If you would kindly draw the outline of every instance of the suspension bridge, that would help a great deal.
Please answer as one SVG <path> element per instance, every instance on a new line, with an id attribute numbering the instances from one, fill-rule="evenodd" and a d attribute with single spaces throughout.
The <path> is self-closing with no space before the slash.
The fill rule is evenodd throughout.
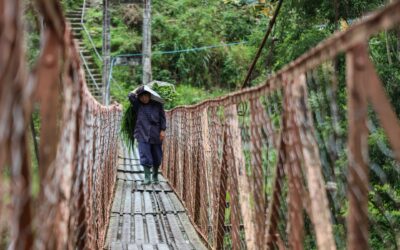
<path id="1" fill-rule="evenodd" d="M 398 166 L 400 159 L 400 129 L 398 117 L 389 100 L 369 55 L 369 39 L 400 24 L 400 1 L 395 1 L 347 29 L 325 40 L 269 78 L 261 85 L 245 89 L 195 105 L 178 107 L 167 112 L 167 137 L 163 145 L 164 155 L 159 185 L 142 186 L 143 173 L 136 152 L 130 152 L 120 143 L 119 136 L 122 108 L 117 104 L 107 106 L 101 105 L 100 71 L 93 70 L 90 55 L 74 33 L 81 28 L 81 11 L 70 12 L 67 16 L 72 25 L 68 25 L 58 1 L 38 0 L 39 13 L 46 24 L 42 37 L 41 53 L 32 73 L 27 68 L 23 43 L 22 0 L 0 1 L 0 171 L 8 174 L 0 175 L 0 232 L 9 231 L 9 249 L 299 249 L 303 249 L 306 241 L 314 241 L 316 249 L 369 249 L 370 235 L 378 226 L 370 217 L 368 202 L 371 195 L 370 176 L 378 172 L 385 175 L 385 170 L 373 167 L 368 156 L 368 134 L 379 127 L 387 137 L 390 147 L 382 151 Z M 39 109 L 41 121 L 39 155 L 39 193 L 32 194 L 33 179 L 30 166 L 27 129 L 34 108 Z M 335 58 L 344 54 L 346 62 L 346 80 L 338 79 L 333 66 Z M 397 248 L 400 241 L 398 225 L 390 224 L 395 240 L 389 244 Z M 341 131 L 337 125 L 344 121 L 348 122 L 348 131 Z M 338 88 L 346 89 L 346 96 L 335 96 Z M 328 108 L 322 110 L 315 102 L 324 102 Z M 319 124 L 324 123 L 329 129 L 323 134 Z M 314 93 L 322 93 L 319 98 L 311 100 Z M 339 173 L 335 167 L 344 161 Z M 376 205 L 379 211 L 386 208 Z M 382 183 L 389 177 L 381 178 Z"/>

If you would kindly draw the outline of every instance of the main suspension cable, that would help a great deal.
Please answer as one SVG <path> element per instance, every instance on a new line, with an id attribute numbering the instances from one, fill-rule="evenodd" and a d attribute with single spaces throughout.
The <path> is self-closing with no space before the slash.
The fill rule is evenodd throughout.
<path id="1" fill-rule="evenodd" d="M 241 86 L 241 89 L 245 88 L 247 85 L 254 69 L 257 62 L 259 58 L 269 36 L 275 23 L 277 17 L 279 13 L 283 0 L 279 0 L 278 6 L 277 7 L 275 11 L 272 19 L 270 20 L 268 29 L 260 45 L 256 55 L 247 73 L 247 75 L 244 81 Z"/>

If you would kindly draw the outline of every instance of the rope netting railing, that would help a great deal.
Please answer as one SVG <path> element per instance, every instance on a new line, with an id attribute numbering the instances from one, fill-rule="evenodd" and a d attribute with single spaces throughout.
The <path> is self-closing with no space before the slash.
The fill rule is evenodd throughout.
<path id="1" fill-rule="evenodd" d="M 400 106 L 396 98 L 399 82 L 400 51 L 396 44 L 400 19 L 400 1 L 396 1 L 384 9 L 369 16 L 345 31 L 334 35 L 311 50 L 268 79 L 265 84 L 233 93 L 227 96 L 191 106 L 178 107 L 166 113 L 168 124 L 162 171 L 184 204 L 190 217 L 198 232 L 211 249 L 245 249 L 320 249 L 396 249 L 400 247 L 399 187 L 400 167 L 400 129 L 399 122 Z M 374 52 L 385 49 L 389 43 L 390 61 L 377 57 Z M 381 42 L 385 36 L 387 44 Z"/>
<path id="2" fill-rule="evenodd" d="M 119 124 L 121 119 L 121 107 L 117 105 L 106 107 L 98 103 L 90 93 L 86 85 L 77 47 L 63 16 L 59 1 L 37 0 L 38 12 L 44 21 L 40 56 L 33 71 L 28 72 L 24 49 L 23 24 L 21 17 L 24 2 L 20 0 L 0 0 L 0 234 L 0 248 L 17 249 L 99 249 L 103 248 L 116 175 Z M 29 146 L 29 121 L 34 110 L 39 110 L 40 114 L 39 162 L 37 172 L 31 165 L 31 158 Z M 39 186 L 38 190 L 34 192 L 34 186 Z"/>

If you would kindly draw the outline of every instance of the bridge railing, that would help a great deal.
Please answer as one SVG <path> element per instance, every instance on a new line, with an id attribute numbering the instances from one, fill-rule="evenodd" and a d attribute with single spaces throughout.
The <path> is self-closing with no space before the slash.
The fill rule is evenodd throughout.
<path id="1" fill-rule="evenodd" d="M 391 71 L 377 73 L 374 63 L 378 65 L 381 61 L 369 55 L 369 50 L 385 48 L 385 44 L 373 44 L 376 35 L 380 36 L 400 22 L 400 1 L 396 1 L 382 10 L 370 15 L 344 32 L 333 35 L 268 79 L 265 84 L 233 93 L 221 98 L 206 101 L 196 105 L 175 108 L 167 113 L 168 128 L 162 170 L 177 194 L 183 202 L 196 229 L 210 248 L 255 249 L 287 249 L 367 249 L 376 244 L 383 249 L 399 247 L 400 231 L 397 213 L 400 202 L 398 180 L 400 173 L 400 128 L 398 119 L 400 107 L 393 108 L 385 93 L 391 85 L 394 89 L 399 83 L 398 75 L 399 58 L 392 55 L 397 64 L 391 62 Z M 379 79 L 385 79 L 384 86 Z"/>
<path id="2" fill-rule="evenodd" d="M 98 103 L 88 90 L 76 45 L 71 34 L 71 30 L 66 23 L 58 1 L 50 1 L 38 0 L 39 12 L 44 20 L 45 28 L 42 32 L 42 46 L 39 58 L 33 71 L 28 73 L 24 52 L 23 26 L 21 15 L 23 4 L 22 0 L 6 1 L 0 0 L 0 170 L 0 248 L 19 249 L 99 249 L 103 247 L 116 176 L 118 130 L 121 118 L 121 107 L 117 105 L 106 107 Z M 38 157 L 38 170 L 31 167 L 29 122 L 34 108 L 39 110 L 40 125 Z"/>

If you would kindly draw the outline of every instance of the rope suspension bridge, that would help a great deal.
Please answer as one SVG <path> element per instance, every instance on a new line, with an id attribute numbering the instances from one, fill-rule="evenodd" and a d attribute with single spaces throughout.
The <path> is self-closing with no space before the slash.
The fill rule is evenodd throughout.
<path id="1" fill-rule="evenodd" d="M 375 191 L 369 186 L 372 175 L 388 186 L 387 195 L 398 205 L 399 201 L 388 181 L 392 172 L 397 178 L 400 173 L 400 129 L 398 116 L 388 98 L 369 54 L 369 39 L 400 24 L 400 1 L 395 1 L 349 28 L 325 40 L 269 78 L 261 85 L 241 90 L 220 98 L 205 101 L 196 105 L 178 107 L 167 112 L 167 137 L 163 146 L 162 178 L 158 185 L 142 186 L 143 171 L 138 164 L 136 153 L 127 151 L 118 138 L 122 109 L 118 104 L 104 106 L 94 98 L 87 85 L 78 45 L 57 1 L 37 0 L 39 12 L 46 24 L 42 37 L 41 53 L 33 72 L 28 72 L 23 44 L 23 30 L 21 18 L 22 0 L 0 1 L 0 232 L 9 231 L 9 249 L 295 249 L 303 249 L 306 241 L 313 242 L 316 249 L 369 249 L 373 230 L 381 230 L 378 223 L 370 219 L 369 198 Z M 39 194 L 33 194 L 27 129 L 34 108 L 39 108 L 41 121 L 39 153 Z M 368 134 L 380 128 L 388 139 L 390 149 L 382 143 L 378 149 L 393 162 L 393 172 L 375 165 L 368 157 Z M 392 242 L 381 242 L 398 249 L 400 245 L 400 231 L 398 225 L 388 218 L 389 226 L 384 229 L 394 235 Z M 346 62 L 346 80 L 338 78 L 334 68 L 334 58 L 344 54 Z M 378 211 L 385 215 L 385 208 L 372 200 Z M 346 89 L 346 96 L 336 96 L 338 89 Z M 339 123 L 347 123 L 348 131 L 340 130 Z"/>

